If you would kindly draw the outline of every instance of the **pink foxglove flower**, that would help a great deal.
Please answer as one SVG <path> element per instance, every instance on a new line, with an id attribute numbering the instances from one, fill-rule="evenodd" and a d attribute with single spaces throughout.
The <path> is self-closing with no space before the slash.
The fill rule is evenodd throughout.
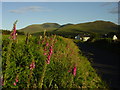
<path id="1" fill-rule="evenodd" d="M 47 55 L 47 53 L 44 53 L 44 55 Z"/>
<path id="2" fill-rule="evenodd" d="M 47 51 L 45 48 L 44 51 Z"/>
<path id="3" fill-rule="evenodd" d="M 49 45 L 49 43 L 46 43 L 47 48 Z"/>
<path id="4" fill-rule="evenodd" d="M 47 59 L 50 60 L 51 56 L 49 54 Z"/>
<path id="5" fill-rule="evenodd" d="M 54 52 L 53 51 L 52 46 L 50 46 L 50 51 L 49 49 L 50 53 L 49 51 L 50 55 Z"/>
<path id="6" fill-rule="evenodd" d="M 52 46 L 50 46 L 48 58 L 47 56 L 47 64 L 51 63 L 50 62 L 50 59 L 53 52 Z"/>
<path id="7" fill-rule="evenodd" d="M 18 82 L 18 79 L 14 80 L 17 82 Z"/>
<path id="8" fill-rule="evenodd" d="M 16 34 L 17 36 L 16 31 L 16 25 L 17 21 L 16 21 L 13 26 L 13 30 L 11 34 L 10 35 L 13 40 L 17 39 L 16 38 Z"/>
<path id="9" fill-rule="evenodd" d="M 76 76 L 76 72 L 77 70 L 76 66 L 74 66 L 72 74 L 75 76 Z"/>
<path id="10" fill-rule="evenodd" d="M 50 64 L 50 60 L 47 60 L 47 64 Z"/>
<path id="11" fill-rule="evenodd" d="M 50 52 L 51 54 L 53 50 L 53 49 L 51 47 Z"/>
<path id="12" fill-rule="evenodd" d="M 35 62 L 32 62 L 30 65 L 30 70 L 35 68 Z"/>
<path id="13" fill-rule="evenodd" d="M 71 70 L 68 70 L 68 72 L 71 72 Z"/>
<path id="14" fill-rule="evenodd" d="M 13 85 L 16 86 L 16 83 L 14 81 Z"/>

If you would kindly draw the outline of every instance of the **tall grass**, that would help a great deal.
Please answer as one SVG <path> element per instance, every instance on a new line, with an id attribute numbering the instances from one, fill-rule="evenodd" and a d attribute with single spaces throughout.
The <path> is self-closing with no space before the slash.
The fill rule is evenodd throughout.
<path id="1" fill-rule="evenodd" d="M 3 84 L 3 88 L 50 88 L 48 89 L 57 88 L 105 88 L 106 86 L 104 82 L 101 79 L 96 73 L 95 71 L 91 66 L 89 61 L 83 56 L 79 53 L 81 52 L 72 40 L 73 39 L 69 39 L 54 35 L 47 37 L 49 36 L 41 36 L 37 37 L 28 35 L 29 36 L 19 36 L 18 34 L 16 41 L 8 39 L 8 36 L 3 36 L 3 40 L 2 49 L 3 50 L 2 55 L 2 61 L 3 77 L 0 78 L 3 80 L 2 86 Z M 26 38 L 29 38 L 27 39 L 27 44 L 26 42 Z"/>

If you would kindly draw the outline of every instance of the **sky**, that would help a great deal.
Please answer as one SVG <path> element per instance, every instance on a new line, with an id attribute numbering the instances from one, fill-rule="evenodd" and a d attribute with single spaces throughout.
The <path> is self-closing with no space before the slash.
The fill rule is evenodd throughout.
<path id="1" fill-rule="evenodd" d="M 0 1 L 0 30 L 2 26 L 2 3 Z"/>
<path id="2" fill-rule="evenodd" d="M 2 0 L 0 1 L 7 2 L 27 2 L 25 1 L 30 2 L 118 2 L 120 0 Z"/>
<path id="3" fill-rule="evenodd" d="M 12 29 L 12 25 L 16 19 L 17 21 L 18 19 L 17 29 L 20 29 L 32 24 L 40 24 L 49 22 L 50 23 L 57 23 L 61 25 L 69 23 L 75 24 L 80 23 L 90 22 L 98 20 L 110 21 L 116 23 L 117 25 L 118 21 L 118 2 L 2 2 L 2 29 L 6 29 L 10 30 Z"/>

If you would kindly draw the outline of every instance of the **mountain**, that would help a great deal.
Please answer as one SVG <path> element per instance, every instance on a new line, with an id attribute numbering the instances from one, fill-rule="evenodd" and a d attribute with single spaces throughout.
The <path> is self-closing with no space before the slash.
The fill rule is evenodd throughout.
<path id="1" fill-rule="evenodd" d="M 103 34 L 111 32 L 117 32 L 118 28 L 118 25 L 115 24 L 109 21 L 101 21 L 103 20 L 99 21 L 101 20 L 97 21 L 84 23 L 74 24 L 70 24 L 60 25 L 56 23 L 51 23 L 37 24 L 28 26 L 20 30 L 21 31 L 25 32 L 25 33 L 29 32 L 30 33 L 34 33 L 43 32 L 46 28 L 47 32 L 48 32 L 56 34 L 62 34 L 66 35 L 69 34 L 67 35 L 73 34 L 71 35 L 75 34 L 74 35 L 81 33 L 87 33 L 85 32 L 90 33 L 96 33 Z"/>
<path id="2" fill-rule="evenodd" d="M 61 25 L 60 28 L 66 26 L 73 25 L 75 24 L 71 24 L 69 23 L 67 24 Z"/>
<path id="3" fill-rule="evenodd" d="M 31 33 L 43 32 L 44 30 L 49 31 L 54 30 L 60 27 L 60 25 L 56 23 L 46 23 L 42 24 L 36 24 L 30 25 L 26 27 L 19 30 L 20 32 Z"/>
<path id="4" fill-rule="evenodd" d="M 75 33 L 84 32 L 99 33 L 104 33 L 102 34 L 110 32 L 116 32 L 118 28 L 119 27 L 115 24 L 111 22 L 105 21 L 93 21 L 95 22 L 91 22 L 76 24 L 66 25 L 62 27 L 61 27 L 57 30 L 55 31 L 58 32 L 64 32 Z"/>

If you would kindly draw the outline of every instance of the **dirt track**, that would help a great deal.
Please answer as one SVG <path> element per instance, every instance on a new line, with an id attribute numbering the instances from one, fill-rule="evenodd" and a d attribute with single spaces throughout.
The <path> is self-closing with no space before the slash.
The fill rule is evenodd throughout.
<path id="1" fill-rule="evenodd" d="M 119 79 L 120 81 L 119 75 L 120 77 L 119 72 L 119 65 L 120 55 L 116 54 L 116 53 L 105 50 L 101 48 L 96 47 L 92 45 L 90 45 L 86 43 L 79 43 L 78 45 L 80 49 L 83 53 L 83 55 L 87 56 L 87 57 L 91 63 L 93 67 L 97 70 L 97 73 L 101 76 L 103 80 L 107 82 L 108 85 L 112 88 L 119 88 L 120 90 L 120 85 L 119 81 L 120 83 Z"/>

